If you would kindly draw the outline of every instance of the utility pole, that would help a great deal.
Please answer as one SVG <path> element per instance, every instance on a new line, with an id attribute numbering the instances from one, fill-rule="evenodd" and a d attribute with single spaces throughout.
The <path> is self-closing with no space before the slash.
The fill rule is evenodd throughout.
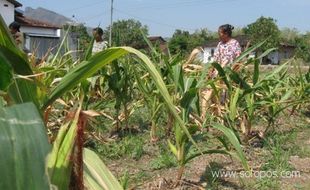
<path id="1" fill-rule="evenodd" d="M 113 17 L 113 1 L 115 0 L 111 0 L 111 12 L 110 23 L 110 27 L 109 42 L 109 43 L 110 48 L 112 44 L 112 31 Z"/>

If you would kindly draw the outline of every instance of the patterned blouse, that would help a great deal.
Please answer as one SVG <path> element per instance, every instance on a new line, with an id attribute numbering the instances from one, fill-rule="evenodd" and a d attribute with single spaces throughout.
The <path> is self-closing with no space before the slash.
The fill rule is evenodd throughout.
<path id="1" fill-rule="evenodd" d="M 226 64 L 231 64 L 234 60 L 236 58 L 241 55 L 241 49 L 240 45 L 238 41 L 234 39 L 230 39 L 228 42 L 224 43 L 222 41 L 218 43 L 217 47 L 214 54 L 214 60 L 223 65 L 224 66 L 228 65 Z"/>
<path id="2" fill-rule="evenodd" d="M 93 56 L 96 52 L 97 53 L 107 48 L 107 43 L 106 41 L 96 42 L 96 40 L 95 40 L 93 45 L 92 52 Z"/>

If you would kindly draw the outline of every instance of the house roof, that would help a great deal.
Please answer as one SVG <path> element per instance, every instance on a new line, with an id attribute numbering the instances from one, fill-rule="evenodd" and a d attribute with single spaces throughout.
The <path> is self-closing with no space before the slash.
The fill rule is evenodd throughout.
<path id="1" fill-rule="evenodd" d="M 47 28 L 56 29 L 60 29 L 61 27 L 45 22 L 29 18 L 24 16 L 16 15 L 15 18 L 15 20 L 21 24 L 21 26 L 27 26 L 34 27 Z"/>
<path id="2" fill-rule="evenodd" d="M 11 3 L 16 7 L 20 7 L 23 5 L 17 1 L 13 0 L 6 0 Z"/>
<path id="3" fill-rule="evenodd" d="M 249 40 L 248 36 L 244 35 L 239 35 L 232 38 L 236 39 L 239 42 L 240 46 L 244 47 L 245 46 L 246 46 L 249 41 Z M 219 41 L 219 39 L 212 39 L 214 40 L 207 41 L 204 46 L 205 47 L 216 47 L 218 45 Z"/>
<path id="4" fill-rule="evenodd" d="M 166 42 L 166 40 L 160 36 L 149 36 L 148 38 L 151 42 L 158 41 Z"/>

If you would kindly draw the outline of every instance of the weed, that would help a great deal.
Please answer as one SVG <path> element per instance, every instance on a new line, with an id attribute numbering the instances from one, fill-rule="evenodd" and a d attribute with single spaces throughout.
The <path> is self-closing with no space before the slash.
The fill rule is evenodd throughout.
<path id="1" fill-rule="evenodd" d="M 97 145 L 97 150 L 104 158 L 111 159 L 119 159 L 126 156 L 136 160 L 140 159 L 144 153 L 143 144 L 144 146 L 144 139 L 140 137 L 134 136 L 128 136 L 117 142 L 107 143 L 109 144 L 103 144 Z"/>
<path id="2" fill-rule="evenodd" d="M 150 168 L 154 170 L 157 170 L 165 168 L 169 168 L 177 166 L 177 162 L 175 158 L 171 152 L 162 146 L 160 146 L 160 150 L 158 155 L 155 159 L 151 160 L 150 164 Z"/>

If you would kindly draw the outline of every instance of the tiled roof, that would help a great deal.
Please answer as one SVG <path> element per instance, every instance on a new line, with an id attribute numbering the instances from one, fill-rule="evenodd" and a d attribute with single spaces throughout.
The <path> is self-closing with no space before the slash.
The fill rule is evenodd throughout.
<path id="1" fill-rule="evenodd" d="M 28 26 L 35 27 L 46 28 L 59 29 L 60 27 L 49 23 L 33 19 L 23 16 L 20 16 L 16 15 L 15 20 L 21 24 L 21 26 Z"/>

